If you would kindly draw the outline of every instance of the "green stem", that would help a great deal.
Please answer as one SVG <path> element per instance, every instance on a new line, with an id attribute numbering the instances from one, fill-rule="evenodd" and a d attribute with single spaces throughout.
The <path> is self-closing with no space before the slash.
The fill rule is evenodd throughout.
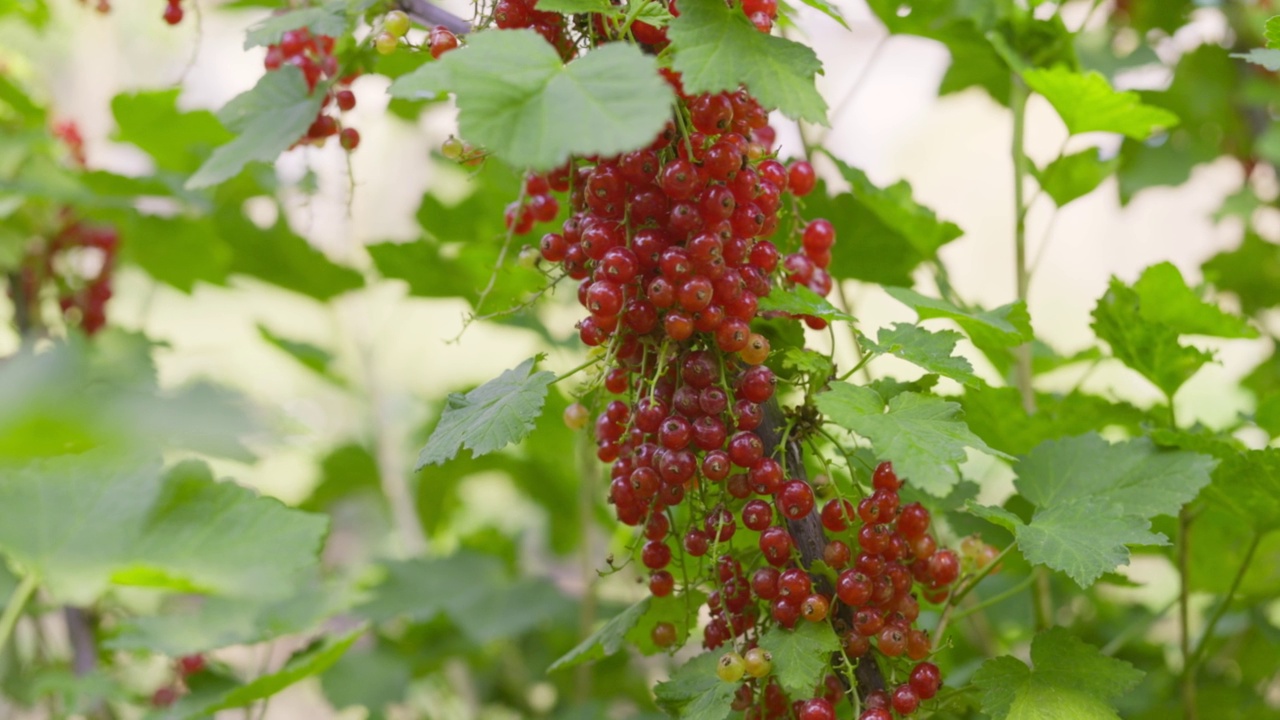
<path id="1" fill-rule="evenodd" d="M 598 355 L 577 366 L 559 375 L 549 383 L 554 384 L 566 379 L 591 366 L 597 364 L 603 357 Z"/>
<path id="2" fill-rule="evenodd" d="M 10 596 L 3 613 L 0 617 L 0 653 L 5 648 L 27 603 L 38 587 L 38 580 L 35 574 L 29 574 L 23 578 L 21 582 Z"/>
<path id="3" fill-rule="evenodd" d="M 1035 577 L 1033 573 L 1012 587 L 1006 590 L 954 614 L 952 618 L 953 621 L 962 619 L 970 615 L 984 610 L 1024 591 L 1033 584 Z"/>
<path id="4" fill-rule="evenodd" d="M 841 382 L 846 380 L 859 370 L 863 368 L 874 356 L 870 353 L 865 353 L 856 365 L 844 374 L 838 378 Z"/>
<path id="5" fill-rule="evenodd" d="M 989 563 L 976 573 L 962 586 L 952 593 L 934 631 L 934 651 L 939 648 L 943 636 L 957 605 L 984 579 L 988 576 L 1013 549 L 1016 545 L 1011 543 Z"/>
<path id="6" fill-rule="evenodd" d="M 1128 626 L 1100 650 L 1101 654 L 1105 656 L 1112 656 L 1130 640 L 1135 637 L 1146 632 L 1150 627 L 1178 603 L 1178 598 L 1174 598 L 1159 611 L 1146 620 Z"/>
<path id="7" fill-rule="evenodd" d="M 1025 303 L 1028 297 L 1029 285 L 1026 240 L 1026 225 L 1027 207 L 1024 194 L 1026 178 L 1029 174 L 1029 162 L 1024 147 L 1026 116 L 1026 108 L 1029 92 L 1025 84 L 1018 75 L 1014 74 L 1011 85 L 1010 104 L 1013 114 L 1013 125 L 1012 156 L 1014 172 L 1015 234 L 1015 275 L 1017 299 Z M 1015 375 L 1017 386 L 1021 396 L 1024 410 L 1029 414 L 1035 413 L 1035 398 L 1032 385 L 1031 344 L 1025 344 L 1015 349 L 1016 362 Z"/>
<path id="8" fill-rule="evenodd" d="M 1202 633 L 1201 637 L 1188 663 L 1187 672 L 1194 674 L 1207 650 L 1207 646 L 1218 623 L 1225 614 L 1232 602 L 1259 546 L 1263 534 L 1255 532 L 1247 549 L 1243 560 L 1223 601 L 1211 617 Z"/>
<path id="9" fill-rule="evenodd" d="M 1192 518 L 1185 506 L 1179 514 L 1178 563 L 1180 580 L 1179 589 L 1179 614 L 1180 648 L 1183 664 L 1180 686 L 1184 720 L 1196 720 L 1198 716 L 1196 704 L 1196 683 L 1192 660 L 1190 641 L 1189 602 L 1189 550 L 1188 533 Z"/>

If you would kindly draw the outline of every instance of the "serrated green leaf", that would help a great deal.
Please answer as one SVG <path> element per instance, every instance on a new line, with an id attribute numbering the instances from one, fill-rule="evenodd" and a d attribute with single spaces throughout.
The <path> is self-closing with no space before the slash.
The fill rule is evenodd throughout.
<path id="1" fill-rule="evenodd" d="M 314 566 L 328 525 L 326 518 L 296 511 L 232 483 L 217 483 L 203 466 L 189 462 L 163 478 L 157 463 L 136 459 L 118 459 L 99 452 L 33 462 L 0 475 L 0 549 L 38 575 L 49 592 L 60 600 L 88 604 L 112 583 L 253 598 L 282 598 L 293 590 L 293 577 L 303 568 Z M 207 543 L 208 537 L 222 538 L 215 546 Z"/>
<path id="2" fill-rule="evenodd" d="M 279 43 L 287 31 L 308 27 L 312 35 L 342 36 L 347 30 L 347 19 L 345 13 L 345 2 L 341 0 L 321 6 L 301 8 L 265 18 L 248 29 L 244 46 L 244 50 Z"/>
<path id="3" fill-rule="evenodd" d="M 932 373 L 947 377 L 967 385 L 979 386 L 985 384 L 973 372 L 973 368 L 967 359 L 952 354 L 958 341 L 963 337 L 959 332 L 947 330 L 933 332 L 915 325 L 904 323 L 895 323 L 892 327 L 880 329 L 874 342 L 864 336 L 863 342 L 864 350 L 880 355 L 889 354 L 912 363 Z"/>
<path id="4" fill-rule="evenodd" d="M 724 720 L 731 712 L 730 703 L 740 684 L 721 681 L 715 672 L 719 654 L 712 652 L 705 652 L 695 657 L 673 672 L 668 680 L 658 683 L 654 689 L 656 704 L 663 710 L 674 717 L 684 720 Z"/>
<path id="5" fill-rule="evenodd" d="M 1015 484 L 1022 496 L 1042 509 L 1082 500 L 1104 498 L 1122 513 L 1148 518 L 1160 515 L 1174 515 L 1206 485 L 1217 462 L 1209 456 L 1194 453 L 1157 450 L 1149 440 L 1141 438 L 1122 443 L 1110 444 L 1095 433 L 1041 444 L 1017 464 Z"/>
<path id="6" fill-rule="evenodd" d="M 612 618 L 567 653 L 559 658 L 547 668 L 547 673 L 589 662 L 593 662 L 613 654 L 622 648 L 625 637 L 646 613 L 653 599 L 652 596 L 647 596 Z"/>
<path id="7" fill-rule="evenodd" d="M 212 154 L 186 182 L 186 189 L 197 189 L 212 186 L 234 177 L 248 164 L 255 161 L 271 162 L 303 136 L 318 112 L 325 93 L 310 91 L 300 69 L 286 64 L 278 70 L 265 74 L 252 89 L 232 99 L 219 114 L 219 119 L 230 129 L 239 134 L 232 141 L 216 148 Z"/>
<path id="8" fill-rule="evenodd" d="M 776 625 L 759 638 L 759 646 L 772 654 L 773 673 L 784 690 L 794 697 L 803 697 L 821 684 L 829 670 L 833 654 L 840 650 L 840 641 L 829 623 L 822 622 L 802 622 L 792 631 Z"/>
<path id="9" fill-rule="evenodd" d="M 960 401 L 964 407 L 966 421 L 972 430 L 993 447 L 1014 455 L 1027 454 L 1043 441 L 1117 426 L 1135 434 L 1140 434 L 1144 423 L 1148 421 L 1147 413 L 1128 403 L 1118 402 L 1076 391 L 1063 395 L 1036 393 L 1036 413 L 1027 415 L 1023 409 L 1021 395 L 1015 387 L 968 387 Z"/>
<path id="10" fill-rule="evenodd" d="M 963 231 L 954 223 L 938 219 L 934 211 L 915 202 L 910 184 L 901 180 L 885 188 L 875 185 L 863 171 L 848 164 L 831 154 L 827 153 L 845 180 L 850 183 L 852 195 L 888 227 L 903 237 L 922 255 L 927 258 L 934 257 L 940 247 L 962 235 Z"/>
<path id="11" fill-rule="evenodd" d="M 759 32 L 741 12 L 716 0 L 685 0 L 680 5 L 680 15 L 669 24 L 668 34 L 674 54 L 673 68 L 682 74 L 682 83 L 685 91 L 692 94 L 731 91 L 744 84 L 766 109 L 776 108 L 789 118 L 827 125 L 827 104 L 816 89 L 815 76 L 822 72 L 822 64 L 813 51 L 803 44 Z"/>
<path id="12" fill-rule="evenodd" d="M 1103 160 L 1099 148 L 1090 148 L 1077 153 L 1059 156 L 1043 169 L 1033 169 L 1033 174 L 1043 190 L 1059 208 L 1071 202 L 1092 192 L 1119 167 L 1119 158 Z"/>
<path id="13" fill-rule="evenodd" d="M 1243 519 L 1258 533 L 1266 533 L 1280 528 L 1280 449 L 1270 447 L 1259 450 L 1229 451 L 1222 454 L 1222 462 L 1214 474 L 1214 482 L 1205 490 L 1205 497 Z"/>
<path id="14" fill-rule="evenodd" d="M 1133 287 L 1139 299 L 1139 309 L 1143 320 L 1165 325 L 1179 334 L 1189 334 L 1228 338 L 1254 338 L 1259 335 L 1243 318 L 1226 312 L 1215 304 L 1203 300 L 1198 293 L 1187 285 L 1179 270 L 1172 263 L 1164 262 L 1147 268 Z"/>
<path id="15" fill-rule="evenodd" d="M 1037 635 L 1031 646 L 1032 669 L 1014 657 L 1004 656 L 986 661 L 973 677 L 972 683 L 983 693 L 981 709 L 995 720 L 1119 720 L 1113 704 L 1142 679 L 1143 673 L 1126 662 L 1107 657 L 1061 628 L 1052 628 Z"/>
<path id="16" fill-rule="evenodd" d="M 1146 438 L 1111 445 L 1095 434 L 1043 442 L 1017 464 L 1015 485 L 1020 495 L 1038 508 L 1029 524 L 1000 509 L 974 508 L 974 512 L 1013 531 L 1026 560 L 1062 571 L 1085 588 L 1106 572 L 1128 562 L 1130 544 L 1150 545 L 1167 543 L 1164 537 L 1150 532 L 1150 519 L 1160 515 L 1175 515 L 1207 485 L 1217 461 L 1208 456 L 1189 452 L 1157 450 Z"/>
<path id="17" fill-rule="evenodd" d="M 1242 59 L 1252 64 L 1260 66 L 1271 72 L 1280 71 L 1280 49 L 1268 48 L 1264 49 L 1260 48 L 1255 48 L 1246 53 L 1233 53 L 1230 57 Z"/>
<path id="18" fill-rule="evenodd" d="M 549 386 L 555 375 L 548 371 L 533 372 L 534 358 L 530 358 L 515 368 L 464 395 L 454 393 L 449 396 L 448 406 L 420 455 L 415 469 L 419 470 L 427 465 L 442 464 L 455 457 L 463 447 L 471 451 L 473 457 L 479 457 L 523 439 L 534 427 L 543 407 Z"/>
<path id="19" fill-rule="evenodd" d="M 1009 347 L 1033 340 L 1033 333 L 1025 303 L 1019 301 L 987 311 L 980 310 L 970 311 L 963 310 L 944 300 L 930 298 L 905 287 L 885 287 L 885 291 L 891 296 L 916 310 L 920 319 L 945 318 L 956 321 L 978 346 Z"/>
<path id="20" fill-rule="evenodd" d="M 900 394 L 889 401 L 887 413 L 881 398 L 874 390 L 845 383 L 833 383 L 830 390 L 817 396 L 816 406 L 830 421 L 870 440 L 878 456 L 892 461 L 899 475 L 912 484 L 937 497 L 944 497 L 960 479 L 956 465 L 966 459 L 965 447 L 1002 457 L 1007 456 L 990 448 L 960 420 L 960 404 L 909 392 Z"/>
<path id="21" fill-rule="evenodd" d="M 1241 308 L 1246 314 L 1254 314 L 1260 309 L 1280 305 L 1280 245 L 1267 241 L 1253 231 L 1247 231 L 1239 247 L 1233 250 L 1219 253 L 1203 265 L 1205 278 L 1221 290 L 1234 294 L 1239 300 Z"/>
<path id="22" fill-rule="evenodd" d="M 1038 510 L 1029 523 L 1023 523 L 1017 516 L 1000 509 L 970 506 L 970 511 L 1013 532 L 1021 552 L 1028 562 L 1046 566 L 1064 572 L 1083 588 L 1091 585 L 1106 572 L 1128 563 L 1129 554 L 1128 545 L 1165 545 L 1169 541 L 1163 536 L 1150 532 L 1150 522 L 1137 517 L 1118 513 L 1113 506 L 1098 500 L 1087 499 L 1068 504 Z"/>
<path id="23" fill-rule="evenodd" d="M 302 570 L 314 567 L 329 526 L 327 517 L 290 509 L 274 498 L 260 497 L 255 492 L 231 482 L 216 482 L 207 466 L 190 460 L 175 467 L 167 474 L 162 490 L 143 522 L 139 536 L 132 544 L 129 561 L 118 562 L 110 577 L 115 584 L 199 591 L 234 597 L 286 598 L 294 588 L 293 578 Z M 208 542 L 210 537 L 220 538 L 216 545 Z"/>
<path id="24" fill-rule="evenodd" d="M 614 43 L 592 51 L 564 66 L 554 48 L 533 30 L 491 30 L 470 35 L 467 46 L 394 81 L 389 92 L 396 97 L 415 97 L 449 91 L 457 96 L 460 133 L 472 142 L 484 146 L 512 166 L 548 170 L 561 164 L 571 155 L 611 155 L 640 148 L 651 142 L 668 120 L 674 93 L 658 73 L 655 61 L 631 44 Z"/>
<path id="25" fill-rule="evenodd" d="M 801 348 L 790 347 L 782 350 L 780 354 L 782 367 L 791 369 L 820 378 L 829 377 L 833 369 L 831 359 L 824 355 L 815 351 Z"/>
<path id="26" fill-rule="evenodd" d="M 1158 130 L 1170 128 L 1178 124 L 1178 116 L 1162 108 L 1143 104 L 1138 94 L 1132 91 L 1120 92 L 1113 89 L 1105 77 L 1095 72 L 1081 74 L 1061 66 L 1050 69 L 1036 69 L 1024 71 L 1022 77 L 1029 87 L 1046 98 L 1062 118 L 1070 134 L 1098 131 L 1120 133 L 1138 140 L 1146 139 Z"/>
<path id="27" fill-rule="evenodd" d="M 824 298 L 803 285 L 796 285 L 789 289 L 774 288 L 770 294 L 759 299 L 759 310 L 763 312 L 781 312 L 796 316 L 814 316 L 830 321 L 854 321 L 853 317 L 837 308 Z"/>
<path id="28" fill-rule="evenodd" d="M 1098 338 L 1107 342 L 1116 358 L 1151 381 L 1167 395 L 1171 396 L 1213 356 L 1207 352 L 1179 344 L 1177 330 L 1161 323 L 1150 320 L 1144 316 L 1141 298 L 1135 290 L 1112 278 L 1108 292 L 1100 299 L 1092 314 L 1094 319 L 1091 326 Z"/>

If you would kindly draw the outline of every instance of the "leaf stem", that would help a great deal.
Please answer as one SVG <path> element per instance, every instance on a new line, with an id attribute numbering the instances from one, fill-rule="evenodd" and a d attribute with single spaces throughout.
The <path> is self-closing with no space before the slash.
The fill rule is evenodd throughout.
<path id="1" fill-rule="evenodd" d="M 1025 579 L 1008 589 L 954 614 L 952 620 L 959 620 L 977 612 L 984 610 L 1024 591 L 1034 583 L 1035 574 L 1031 574 Z"/>
<path id="2" fill-rule="evenodd" d="M 591 366 L 598 363 L 603 356 L 597 355 L 577 366 L 559 375 L 550 382 L 550 384 L 555 384 L 570 377 Z"/>
<path id="3" fill-rule="evenodd" d="M 25 576 L 10 596 L 3 612 L 0 616 L 0 653 L 5 648 L 27 603 L 38 587 L 38 580 L 36 574 L 32 573 Z"/>
<path id="4" fill-rule="evenodd" d="M 981 581 L 987 577 L 1014 548 L 1017 543 L 1011 543 L 985 566 L 972 576 L 963 586 L 952 592 L 934 631 L 934 641 L 933 646 L 934 652 L 938 649 L 948 624 L 951 620 L 955 608 Z"/>
<path id="5" fill-rule="evenodd" d="M 1251 563 L 1262 538 L 1262 534 L 1255 531 L 1246 551 L 1242 562 L 1224 599 L 1209 620 L 1201 635 L 1200 639 L 1188 662 L 1186 672 L 1194 674 L 1206 653 L 1208 643 L 1217 624 L 1225 614 L 1233 600 Z"/>
<path id="6" fill-rule="evenodd" d="M 872 353 L 864 353 L 858 363 L 854 365 L 851 369 L 837 379 L 841 381 L 845 381 L 859 370 L 866 366 L 869 361 L 875 357 Z"/>

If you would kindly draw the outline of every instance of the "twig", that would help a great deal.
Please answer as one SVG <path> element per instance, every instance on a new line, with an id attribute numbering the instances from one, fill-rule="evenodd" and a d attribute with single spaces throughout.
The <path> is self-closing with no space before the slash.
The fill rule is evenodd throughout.
<path id="1" fill-rule="evenodd" d="M 450 12 L 431 3 L 426 0 L 397 0 L 396 6 L 404 12 L 412 19 L 422 25 L 429 27 L 442 26 L 456 35 L 467 33 L 471 31 L 471 23 L 466 20 L 455 15 Z"/>
<path id="2" fill-rule="evenodd" d="M 1190 644 L 1189 609 L 1190 584 L 1189 579 L 1189 550 L 1188 533 L 1192 518 L 1184 506 L 1179 515 L 1179 531 L 1177 555 L 1180 582 L 1179 587 L 1179 613 L 1180 649 L 1183 662 L 1180 684 L 1184 720 L 1196 720 L 1198 716 L 1196 704 L 1196 685 Z"/>
<path id="3" fill-rule="evenodd" d="M 0 652 L 5 648 L 27 603 L 38 587 L 38 580 L 35 574 L 27 574 L 12 593 L 0 618 Z"/>
<path id="4" fill-rule="evenodd" d="M 776 399 L 770 399 L 764 406 L 764 418 L 757 431 L 766 448 L 771 448 L 773 457 L 785 456 L 793 479 L 808 482 L 800 440 L 794 438 L 784 443 L 782 435 L 786 426 L 786 419 Z M 818 512 L 813 512 L 799 520 L 787 520 L 787 526 L 801 557 L 801 564 L 807 569 L 816 561 L 822 559 L 827 541 Z M 869 654 L 858 659 L 854 668 L 857 685 L 858 696 L 863 699 L 871 692 L 885 689 L 886 685 L 881 671 L 873 656 Z M 837 603 L 837 612 L 832 624 L 842 623 L 847 627 L 852 627 L 852 608 Z M 832 595 L 833 589 L 825 576 L 813 576 L 814 588 L 823 594 Z M 834 653 L 833 658 L 838 658 L 844 653 Z"/>
<path id="5" fill-rule="evenodd" d="M 1209 641 L 1217 624 L 1225 614 L 1232 602 L 1251 563 L 1262 538 L 1262 533 L 1255 532 L 1241 564 L 1223 601 L 1211 617 L 1206 626 L 1188 664 L 1188 671 L 1194 673 L 1202 661 Z"/>

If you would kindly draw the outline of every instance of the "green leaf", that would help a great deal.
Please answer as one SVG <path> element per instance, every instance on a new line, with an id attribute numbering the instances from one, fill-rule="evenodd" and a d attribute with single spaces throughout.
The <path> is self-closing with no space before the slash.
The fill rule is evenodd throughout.
<path id="1" fill-rule="evenodd" d="M 555 375 L 548 371 L 533 372 L 534 358 L 530 358 L 518 366 L 464 395 L 450 393 L 446 410 L 419 456 L 416 470 L 431 464 L 439 465 L 455 457 L 462 448 L 470 450 L 473 457 L 479 457 L 523 439 L 532 429 L 543 408 L 549 386 Z"/>
<path id="2" fill-rule="evenodd" d="M 199 281 L 215 285 L 225 285 L 234 260 L 232 248 L 217 234 L 213 225 L 207 219 L 182 217 L 164 218 L 156 216 L 131 214 L 125 222 L 119 224 L 121 235 L 128 240 L 121 245 L 121 256 L 144 270 L 153 278 L 190 295 Z"/>
<path id="3" fill-rule="evenodd" d="M 1267 47 L 1274 49 L 1280 49 L 1280 16 L 1273 16 L 1266 21 L 1264 28 L 1264 35 Z"/>
<path id="4" fill-rule="evenodd" d="M 1244 520 L 1256 532 L 1265 533 L 1280 529 L 1280 449 L 1269 447 L 1259 450 L 1227 451 L 1220 455 L 1222 462 L 1214 473 L 1214 481 L 1205 491 L 1206 498 Z"/>
<path id="5" fill-rule="evenodd" d="M 680 15 L 669 24 L 668 34 L 674 54 L 673 68 L 682 74 L 683 88 L 691 94 L 731 91 L 744 84 L 766 109 L 776 108 L 787 117 L 827 125 L 827 105 L 815 86 L 815 76 L 822 72 L 822 64 L 813 51 L 803 44 L 759 32 L 740 11 L 716 0 L 686 0 L 680 4 Z"/>
<path id="6" fill-rule="evenodd" d="M 889 401 L 887 413 L 882 399 L 874 390 L 845 383 L 833 383 L 830 390 L 816 397 L 817 408 L 832 422 L 869 440 L 879 457 L 892 461 L 899 475 L 923 490 L 938 497 L 944 497 L 960 479 L 956 464 L 965 460 L 967 447 L 997 456 L 1009 457 L 990 448 L 960 420 L 960 404 L 909 392 L 899 394 Z"/>
<path id="7" fill-rule="evenodd" d="M 838 7 L 829 3 L 825 0 L 799 0 L 805 5 L 817 10 L 838 23 L 847 30 L 851 29 Z"/>
<path id="8" fill-rule="evenodd" d="M 966 385 L 980 386 L 984 384 L 973 372 L 973 368 L 967 359 L 953 355 L 956 344 L 964 336 L 954 331 L 946 330 L 933 332 L 912 324 L 896 323 L 890 328 L 882 328 L 877 332 L 877 342 L 864 337 L 862 343 L 866 351 L 880 355 L 889 354 L 912 363 L 930 372 L 953 379 Z"/>
<path id="9" fill-rule="evenodd" d="M 776 625 L 759 638 L 759 646 L 772 654 L 773 673 L 784 690 L 794 697 L 803 697 L 821 684 L 831 665 L 832 655 L 840 650 L 840 641 L 828 622 L 802 622 L 792 631 Z"/>
<path id="10" fill-rule="evenodd" d="M 712 652 L 704 652 L 689 661 L 673 672 L 668 680 L 658 683 L 654 689 L 657 706 L 674 717 L 684 720 L 724 720 L 731 712 L 730 704 L 739 684 L 721 681 L 715 672 L 719 654 Z"/>
<path id="11" fill-rule="evenodd" d="M 274 696 L 287 687 L 307 678 L 322 674 L 336 663 L 359 637 L 367 631 L 363 625 L 344 634 L 328 636 L 292 656 L 283 668 L 273 673 L 261 676 L 248 683 L 227 692 L 221 697 L 202 708 L 199 714 L 209 715 L 221 710 L 248 706 L 260 700 Z"/>
<path id="12" fill-rule="evenodd" d="M 326 518 L 297 511 L 232 483 L 214 482 L 206 467 L 193 462 L 180 465 L 162 480 L 157 464 L 139 460 L 119 460 L 98 452 L 34 462 L 0 477 L 0 548 L 39 576 L 51 594 L 66 601 L 87 604 L 104 590 L 108 583 L 220 594 L 234 597 L 281 598 L 292 592 L 297 571 L 314 566 L 329 523 Z M 208 544 L 209 537 L 219 537 L 217 544 Z"/>
<path id="13" fill-rule="evenodd" d="M 1164 262 L 1147 268 L 1132 288 L 1138 296 L 1140 313 L 1144 320 L 1166 326 L 1180 334 L 1189 334 L 1228 338 L 1255 338 L 1259 335 L 1244 318 L 1225 312 L 1217 305 L 1204 300 L 1186 284 L 1180 272 L 1172 263 Z"/>
<path id="14" fill-rule="evenodd" d="M 1248 62 L 1262 67 L 1269 71 L 1273 72 L 1280 71 L 1280 49 L 1275 49 L 1271 48 L 1265 49 L 1255 48 L 1246 53 L 1233 53 L 1230 57 L 1242 59 Z"/>
<path id="15" fill-rule="evenodd" d="M 697 609 L 706 601 L 706 595 L 700 591 L 691 588 L 679 595 L 673 594 L 653 599 L 646 611 L 626 634 L 626 641 L 646 656 L 668 651 L 667 648 L 660 648 L 652 641 L 652 631 L 659 622 L 670 622 L 676 629 L 676 642 L 673 648 L 678 648 L 684 645 L 691 631 L 697 627 L 698 619 Z"/>
<path id="16" fill-rule="evenodd" d="M 333 449 L 319 461 L 320 479 L 306 499 L 298 503 L 299 508 L 312 512 L 328 512 L 338 502 L 353 495 L 363 492 L 373 496 L 380 502 L 385 502 L 377 461 L 368 449 L 356 443 L 349 443 Z"/>
<path id="17" fill-rule="evenodd" d="M 334 362 L 333 354 L 318 346 L 309 343 L 288 339 L 276 334 L 264 325 L 258 324 L 258 331 L 263 340 L 290 356 L 304 367 L 336 385 L 344 386 L 345 382 L 331 367 Z"/>
<path id="18" fill-rule="evenodd" d="M 1036 393 L 1036 413 L 1027 415 L 1023 409 L 1021 395 L 1015 387 L 967 387 L 961 400 L 965 413 L 965 418 L 972 431 L 994 448 L 1015 455 L 1028 453 L 1043 441 L 1071 435 L 1079 435 L 1116 426 L 1134 435 L 1140 434 L 1148 418 L 1147 414 L 1133 405 L 1075 391 L 1064 395 Z"/>
<path id="19" fill-rule="evenodd" d="M 824 298 L 803 285 L 796 285 L 789 289 L 774 288 L 770 294 L 759 299 L 759 309 L 763 312 L 781 312 L 796 316 L 814 316 L 830 321 L 854 321 L 853 317 L 837 308 Z"/>
<path id="20" fill-rule="evenodd" d="M 1207 352 L 1178 343 L 1178 331 L 1168 325 L 1149 319 L 1145 313 L 1159 310 L 1145 310 L 1138 292 L 1113 277 L 1108 291 L 1099 301 L 1093 312 L 1094 321 L 1091 326 L 1098 337 L 1110 344 L 1113 355 L 1127 366 L 1143 375 L 1168 396 L 1172 395 L 1213 356 Z"/>
<path id="21" fill-rule="evenodd" d="M 1120 133 L 1141 141 L 1159 130 L 1179 124 L 1178 116 L 1164 109 L 1142 103 L 1139 95 L 1133 91 L 1119 92 L 1114 90 L 1103 76 L 1095 72 L 1081 74 L 1060 66 L 1049 69 L 1035 69 L 1022 72 L 1022 77 L 1030 88 L 1046 98 L 1062 118 L 1070 134 L 1099 131 Z"/>
<path id="22" fill-rule="evenodd" d="M 1119 159 L 1102 160 L 1100 149 L 1091 148 L 1073 154 L 1059 156 L 1042 170 L 1033 169 L 1033 173 L 1041 187 L 1053 200 L 1058 207 L 1063 207 L 1071 202 L 1092 192 L 1119 167 Z"/>
<path id="23" fill-rule="evenodd" d="M 347 31 L 347 21 L 345 13 L 345 2 L 340 0 L 322 6 L 296 9 L 282 14 L 270 16 L 250 27 L 247 32 L 244 49 L 249 50 L 255 47 L 278 44 L 286 32 L 301 28 L 308 28 L 313 35 L 341 36 Z"/>
<path id="24" fill-rule="evenodd" d="M 849 191 L 830 197 L 826 183 L 820 180 L 815 190 L 805 197 L 805 211 L 815 217 L 826 217 L 840 233 L 839 250 L 834 253 L 829 271 L 833 277 L 841 279 L 857 279 L 880 284 L 911 285 L 912 281 L 912 270 L 932 256 L 920 252 L 915 245 L 898 231 L 889 226 Z M 845 232 L 843 228 L 856 228 L 856 232 Z"/>
<path id="25" fill-rule="evenodd" d="M 239 134 L 234 140 L 217 148 L 186 183 L 187 190 L 212 186 L 234 177 L 249 163 L 255 161 L 271 162 L 302 137 L 318 113 L 324 92 L 310 92 L 301 70 L 291 65 L 287 65 L 274 72 L 266 73 L 253 88 L 231 100 L 218 115 L 224 126 Z"/>
<path id="26" fill-rule="evenodd" d="M 386 575 L 369 601 L 356 609 L 357 614 L 379 623 L 401 616 L 418 623 L 430 621 L 442 613 L 463 614 L 485 594 L 494 592 L 503 585 L 505 574 L 498 558 L 469 551 L 463 551 L 444 558 L 426 558 L 404 561 L 388 562 L 383 565 Z"/>
<path id="27" fill-rule="evenodd" d="M 1031 645 L 1032 668 L 1010 655 L 987 660 L 973 676 L 972 683 L 983 693 L 982 710 L 994 720 L 1118 720 L 1119 716 L 1114 708 L 1114 702 L 1136 686 L 1144 675 L 1128 663 L 1105 656 L 1058 626 L 1037 635 Z"/>
<path id="28" fill-rule="evenodd" d="M 875 185 L 863 171 L 848 164 L 828 152 L 827 156 L 835 164 L 841 175 L 850 185 L 852 195 L 887 226 L 910 242 L 917 251 L 926 258 L 934 257 L 940 247 L 962 235 L 963 231 L 956 225 L 948 221 L 939 220 L 933 210 L 918 204 L 914 199 L 911 187 L 906 181 L 901 180 L 885 188 Z"/>
<path id="29" fill-rule="evenodd" d="M 1261 309 L 1280 305 L 1280 245 L 1267 241 L 1253 231 L 1246 231 L 1240 246 L 1234 250 L 1219 253 L 1203 265 L 1204 277 L 1221 290 L 1232 293 L 1238 298 L 1242 310 L 1248 314 L 1254 314 Z"/>
<path id="30" fill-rule="evenodd" d="M 459 110 L 459 128 L 463 136 L 487 149 L 512 166 L 548 170 L 562 164 L 570 155 L 613 155 L 648 145 L 668 121 L 673 92 L 657 71 L 656 62 L 633 45 L 618 42 L 592 51 L 564 66 L 555 49 L 533 30 L 490 31 L 470 35 L 467 46 L 396 80 L 389 90 L 394 97 L 414 97 L 442 92 L 455 93 Z"/>
<path id="31" fill-rule="evenodd" d="M 548 673 L 588 662 L 592 662 L 612 655 L 622 649 L 625 637 L 646 613 L 653 600 L 652 596 L 647 596 L 612 618 L 547 668 Z"/>
<path id="32" fill-rule="evenodd" d="M 214 114 L 207 111 L 180 112 L 177 107 L 180 89 L 119 94 L 112 99 L 111 109 L 118 128 L 113 139 L 135 145 L 151 156 L 160 169 L 186 173 L 194 171 L 213 148 L 231 140 L 234 136 L 221 125 Z M 156 132 L 161 126 L 166 132 Z"/>
<path id="33" fill-rule="evenodd" d="M 1217 461 L 1208 456 L 1182 451 L 1159 451 L 1145 438 L 1111 445 L 1095 434 L 1044 442 L 1017 464 L 1015 485 L 1020 495 L 1038 508 L 1029 524 L 1000 509 L 974 508 L 974 512 L 1013 531 L 1026 560 L 1062 571 L 1085 588 L 1103 574 L 1128 561 L 1130 544 L 1165 544 L 1165 537 L 1150 532 L 1150 519 L 1162 515 L 1175 515 L 1207 485 Z"/>
<path id="34" fill-rule="evenodd" d="M 1002 348 L 1018 345 L 1032 340 L 1034 336 L 1025 304 L 1021 301 L 999 307 L 989 311 L 965 311 L 944 300 L 927 297 L 907 288 L 899 287 L 885 287 L 885 291 L 891 296 L 916 310 L 920 319 L 945 318 L 953 320 L 966 330 L 973 341 L 981 347 L 986 346 Z"/>
<path id="35" fill-rule="evenodd" d="M 386 717 L 386 706 L 405 700 L 412 677 L 410 662 L 389 643 L 379 638 L 371 649 L 356 647 L 345 654 L 319 678 L 325 697 L 338 710 L 357 706 L 366 709 L 368 720 L 376 720 Z"/>

